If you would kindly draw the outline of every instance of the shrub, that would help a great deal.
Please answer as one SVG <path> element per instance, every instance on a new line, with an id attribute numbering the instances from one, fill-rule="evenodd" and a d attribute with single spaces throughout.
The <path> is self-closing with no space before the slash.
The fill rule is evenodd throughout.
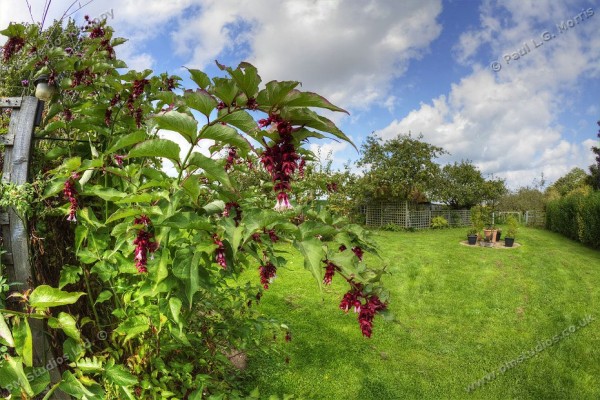
<path id="1" fill-rule="evenodd" d="M 559 233 L 567 237 L 593 247 L 600 248 L 600 192 L 585 194 L 580 192 L 576 192 L 562 198 L 549 202 L 546 212 L 546 225 L 548 229 Z"/>
<path id="2" fill-rule="evenodd" d="M 508 226 L 506 237 L 511 238 L 515 238 L 515 236 L 518 230 L 518 221 L 513 215 L 509 215 L 506 219 Z"/>
<path id="3" fill-rule="evenodd" d="M 449 224 L 447 220 L 442 216 L 437 216 L 432 219 L 431 223 L 431 227 L 434 229 L 439 229 L 448 228 Z"/>

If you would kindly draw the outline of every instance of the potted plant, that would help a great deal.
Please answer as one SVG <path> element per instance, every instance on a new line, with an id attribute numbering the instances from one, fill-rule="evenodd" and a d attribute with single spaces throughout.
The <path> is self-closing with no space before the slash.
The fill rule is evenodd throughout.
<path id="1" fill-rule="evenodd" d="M 475 245 L 477 241 L 477 235 L 478 231 L 475 227 L 471 227 L 468 231 L 467 233 L 468 243 L 470 245 Z"/>
<path id="2" fill-rule="evenodd" d="M 512 247 L 514 243 L 516 233 L 518 229 L 518 223 L 517 219 L 513 216 L 509 215 L 507 219 L 508 228 L 505 240 L 505 246 L 508 247 Z"/>
<path id="3" fill-rule="evenodd" d="M 486 247 L 494 247 L 494 243 L 491 236 L 486 236 L 480 243 L 481 246 Z"/>
<path id="4" fill-rule="evenodd" d="M 484 216 L 482 211 L 483 211 L 481 206 L 476 206 L 471 209 L 471 228 L 468 232 L 468 239 L 470 235 L 478 235 L 483 229 L 485 225 Z M 470 241 L 473 239 L 469 239 Z"/>
<path id="5" fill-rule="evenodd" d="M 491 243 L 495 243 L 496 239 L 497 231 L 494 227 L 495 226 L 489 226 L 485 229 L 484 230 L 484 235 L 485 239 L 489 239 L 489 240 Z"/>

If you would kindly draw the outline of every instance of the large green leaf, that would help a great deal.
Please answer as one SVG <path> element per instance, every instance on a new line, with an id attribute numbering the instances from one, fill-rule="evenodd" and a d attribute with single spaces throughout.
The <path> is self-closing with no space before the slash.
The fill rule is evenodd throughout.
<path id="1" fill-rule="evenodd" d="M 302 92 L 298 90 L 294 89 L 288 93 L 283 102 L 286 106 L 291 107 L 314 107 L 328 109 L 334 111 L 343 112 L 349 114 L 346 110 L 336 106 L 320 95 L 316 93 L 310 92 Z"/>
<path id="2" fill-rule="evenodd" d="M 317 281 L 320 289 L 322 287 L 323 273 L 323 261 L 325 257 L 325 253 L 322 242 L 315 238 L 310 238 L 302 241 L 295 241 L 294 245 L 301 253 L 304 257 L 304 265 L 305 269 L 309 270 Z"/>
<path id="3" fill-rule="evenodd" d="M 230 79 L 224 78 L 213 78 L 214 85 L 213 90 L 217 97 L 221 99 L 226 105 L 231 106 L 233 102 L 239 91 L 239 89 L 234 81 Z"/>
<path id="4" fill-rule="evenodd" d="M 205 174 L 210 180 L 220 182 L 228 190 L 233 190 L 233 188 L 228 175 L 225 170 L 223 165 L 220 163 L 197 152 L 193 153 L 188 162 L 192 166 L 194 166 L 203 169 Z"/>
<path id="5" fill-rule="evenodd" d="M 227 70 L 239 87 L 248 97 L 252 97 L 256 96 L 261 79 L 257 72 L 257 69 L 252 65 L 246 62 L 243 62 L 239 64 L 238 68 L 234 70 L 228 67 Z"/>
<path id="6" fill-rule="evenodd" d="M 113 153 L 119 150 L 133 145 L 138 143 L 142 141 L 146 138 L 146 133 L 143 131 L 136 131 L 126 135 L 119 138 L 114 145 L 111 146 L 107 151 L 108 154 Z"/>
<path id="7" fill-rule="evenodd" d="M 184 101 L 187 106 L 200 112 L 208 118 L 212 112 L 218 104 L 217 100 L 204 89 L 200 89 L 197 91 L 184 93 Z"/>
<path id="8" fill-rule="evenodd" d="M 104 200 L 109 201 L 115 201 L 123 198 L 127 196 L 127 194 L 116 189 L 108 187 L 105 187 L 101 185 L 94 185 L 94 186 L 86 188 L 85 192 L 82 193 L 85 195 L 91 195 L 99 197 Z"/>
<path id="9" fill-rule="evenodd" d="M 30 306 L 37 308 L 45 308 L 65 305 L 74 303 L 85 293 L 81 292 L 66 292 L 46 285 L 42 285 L 35 288 L 31 293 L 29 299 Z"/>
<path id="10" fill-rule="evenodd" d="M 184 249 L 177 251 L 173 265 L 173 272 L 174 276 L 180 279 L 184 284 L 186 297 L 190 308 L 192 307 L 194 294 L 200 289 L 200 262 L 202 257 L 202 253 L 198 251 L 191 252 L 190 249 Z"/>
<path id="11" fill-rule="evenodd" d="M 9 347 L 14 347 L 15 345 L 13 337 L 10 329 L 7 324 L 3 314 L 0 311 L 0 336 Z"/>
<path id="12" fill-rule="evenodd" d="M 212 223 L 205 217 L 193 212 L 178 212 L 178 213 L 168 218 L 160 223 L 161 226 L 165 226 L 170 227 L 187 230 L 194 229 L 209 231 L 212 231 L 214 228 Z"/>
<path id="13" fill-rule="evenodd" d="M 95 400 L 100 398 L 89 390 L 79 379 L 69 371 L 65 371 L 62 376 L 62 379 L 59 386 L 60 390 L 78 399 L 84 399 Z"/>
<path id="14" fill-rule="evenodd" d="M 60 273 L 59 285 L 59 289 L 61 289 L 68 284 L 72 284 L 80 280 L 80 276 L 83 272 L 82 268 L 79 266 L 68 265 L 64 265 L 61 270 Z"/>
<path id="15" fill-rule="evenodd" d="M 190 73 L 192 79 L 200 88 L 205 89 L 210 85 L 211 85 L 211 81 L 207 74 L 202 71 L 195 69 L 187 69 Z"/>
<path id="16" fill-rule="evenodd" d="M 113 331 L 120 335 L 125 335 L 124 342 L 126 342 L 135 337 L 148 330 L 150 326 L 149 323 L 148 318 L 144 316 L 139 315 L 137 316 L 130 317 L 120 323 L 118 327 Z"/>
<path id="17" fill-rule="evenodd" d="M 281 114 L 284 119 L 289 121 L 295 125 L 300 125 L 312 128 L 329 133 L 340 139 L 349 143 L 356 148 L 355 144 L 331 121 L 328 119 L 319 115 L 315 112 L 306 108 L 294 108 L 290 109 L 284 109 Z"/>
<path id="18" fill-rule="evenodd" d="M 175 111 L 170 111 L 164 114 L 154 116 L 154 118 L 157 122 L 158 127 L 162 129 L 174 131 L 182 135 L 190 144 L 194 144 L 197 136 L 198 122 L 192 117 L 186 114 Z M 165 155 L 161 156 L 169 158 Z"/>
<path id="19" fill-rule="evenodd" d="M 18 384 L 19 386 L 28 396 L 33 397 L 35 394 L 31 386 L 27 376 L 23 368 L 23 360 L 19 357 L 12 357 L 7 354 L 4 357 L 4 362 L 0 363 L 0 386 L 5 387 Z M 21 397 L 21 390 L 13 390 L 12 393 L 16 393 Z"/>
<path id="20" fill-rule="evenodd" d="M 64 312 L 60 312 L 57 318 L 50 318 L 48 321 L 48 325 L 52 328 L 57 329 L 61 329 L 68 336 L 79 342 L 81 341 L 81 337 L 80 332 L 76 325 L 76 321 L 74 317 L 69 314 Z"/>
<path id="21" fill-rule="evenodd" d="M 180 146 L 176 143 L 167 139 L 152 139 L 143 142 L 135 146 L 129 153 L 129 157 L 163 157 L 178 163 L 179 162 Z"/>
<path id="22" fill-rule="evenodd" d="M 260 91 L 257 96 L 257 101 L 261 108 L 266 107 L 270 107 L 270 108 L 279 106 L 287 95 L 291 91 L 300 83 L 296 81 L 271 81 L 266 84 L 266 88 Z"/>
<path id="23" fill-rule="evenodd" d="M 227 113 L 221 116 L 220 117 L 220 121 L 227 123 L 239 129 L 244 132 L 252 133 L 259 129 L 257 124 L 254 118 L 245 110 L 237 110 L 231 113 Z"/>
<path id="24" fill-rule="evenodd" d="M 206 127 L 201 133 L 201 139 L 211 139 L 220 144 L 225 144 L 237 147 L 240 151 L 240 155 L 245 156 L 250 150 L 250 145 L 246 139 L 242 136 L 233 128 L 229 126 L 220 124 L 215 124 Z M 240 124 L 249 126 L 250 122 L 241 122 L 244 118 L 239 111 L 228 115 L 232 116 L 237 115 L 236 117 L 232 117 L 231 120 L 236 119 Z M 252 118 L 248 115 L 252 120 L 251 124 L 256 128 L 256 124 Z M 246 113 L 245 111 L 241 111 L 242 113 Z"/>
<path id="25" fill-rule="evenodd" d="M 106 368 L 105 376 L 107 377 L 108 381 L 114 384 L 121 386 L 130 386 L 134 385 L 138 383 L 138 379 L 133 375 L 122 365 L 115 365 L 110 367 Z"/>
<path id="26" fill-rule="evenodd" d="M 23 358 L 23 363 L 27 366 L 31 367 L 33 364 L 33 356 L 32 333 L 27 319 L 19 319 L 15 318 L 13 325 L 13 334 L 16 353 Z"/>

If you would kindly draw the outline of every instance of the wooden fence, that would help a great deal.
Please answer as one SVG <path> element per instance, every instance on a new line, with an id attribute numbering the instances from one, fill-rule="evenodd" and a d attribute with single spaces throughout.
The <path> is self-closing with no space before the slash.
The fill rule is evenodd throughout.
<path id="1" fill-rule="evenodd" d="M 411 208 L 407 202 L 401 201 L 388 201 L 384 202 L 376 202 L 367 204 L 364 209 L 366 225 L 372 227 L 380 227 L 388 225 L 397 225 L 405 228 L 420 229 L 430 228 L 432 219 L 438 216 L 444 217 L 448 222 L 450 226 L 457 227 L 470 225 L 470 210 L 439 210 L 435 209 L 417 210 Z"/>

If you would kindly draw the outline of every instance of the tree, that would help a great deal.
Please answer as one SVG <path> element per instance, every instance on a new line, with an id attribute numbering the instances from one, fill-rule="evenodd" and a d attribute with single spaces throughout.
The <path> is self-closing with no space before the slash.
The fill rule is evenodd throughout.
<path id="1" fill-rule="evenodd" d="M 555 181 L 547 190 L 547 194 L 552 195 L 552 191 L 556 193 L 560 196 L 564 196 L 575 189 L 583 187 L 587 185 L 589 179 L 588 176 L 584 170 L 578 167 L 574 167 L 576 168 L 571 169 L 568 173 Z"/>
<path id="2" fill-rule="evenodd" d="M 463 162 L 445 165 L 441 170 L 433 191 L 433 198 L 446 204 L 454 209 L 469 209 L 482 202 L 485 180 L 480 171 L 468 160 Z"/>
<path id="3" fill-rule="evenodd" d="M 358 166 L 363 168 L 364 173 L 361 184 L 367 198 L 397 198 L 405 200 L 409 200 L 428 192 L 432 189 L 436 177 L 439 172 L 439 165 L 432 160 L 447 152 L 441 148 L 422 141 L 422 134 L 417 138 L 413 138 L 409 135 L 399 135 L 393 139 L 385 141 L 381 138 L 371 134 L 361 146 L 361 157 L 357 163 Z"/>
<path id="4" fill-rule="evenodd" d="M 593 146 L 592 150 L 596 156 L 596 163 L 590 166 L 589 165 L 589 170 L 590 174 L 588 178 L 588 184 L 595 190 L 600 190 L 600 146 Z M 597 135 L 600 139 L 600 130 Z M 600 127 L 600 121 L 597 121 L 597 123 Z"/>

